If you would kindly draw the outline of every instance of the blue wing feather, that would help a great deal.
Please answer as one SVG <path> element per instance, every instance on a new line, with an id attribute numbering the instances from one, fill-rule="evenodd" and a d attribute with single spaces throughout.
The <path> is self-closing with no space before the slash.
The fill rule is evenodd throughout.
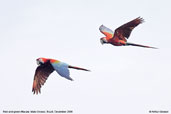
<path id="1" fill-rule="evenodd" d="M 114 32 L 110 29 L 103 25 L 102 24 L 99 28 L 100 32 L 101 32 L 105 35 L 109 37 L 113 37 Z"/>
<path id="2" fill-rule="evenodd" d="M 61 62 L 57 63 L 52 63 L 53 68 L 56 70 L 59 75 L 69 80 L 73 80 L 70 76 L 69 69 L 68 68 L 68 64 Z"/>

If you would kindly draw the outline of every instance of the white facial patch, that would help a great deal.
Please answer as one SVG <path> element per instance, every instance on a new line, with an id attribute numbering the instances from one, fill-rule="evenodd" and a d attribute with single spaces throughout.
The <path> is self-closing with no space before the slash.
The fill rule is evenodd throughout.
<path id="1" fill-rule="evenodd" d="M 43 63 L 45 62 L 41 59 L 38 60 L 42 63 Z"/>
<path id="2" fill-rule="evenodd" d="M 108 42 L 106 38 L 103 38 L 104 42 L 108 43 L 106 42 Z"/>

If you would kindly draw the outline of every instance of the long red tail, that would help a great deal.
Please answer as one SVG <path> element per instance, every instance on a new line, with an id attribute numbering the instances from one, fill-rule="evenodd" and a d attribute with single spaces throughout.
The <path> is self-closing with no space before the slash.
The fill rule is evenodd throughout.
<path id="1" fill-rule="evenodd" d="M 71 68 L 79 70 L 89 71 L 91 71 L 83 68 L 82 68 L 69 65 L 68 67 Z"/>
<path id="2" fill-rule="evenodd" d="M 148 48 L 159 49 L 155 47 L 148 46 L 137 44 L 127 42 L 126 45 L 130 46 L 128 45 L 141 47 Z"/>

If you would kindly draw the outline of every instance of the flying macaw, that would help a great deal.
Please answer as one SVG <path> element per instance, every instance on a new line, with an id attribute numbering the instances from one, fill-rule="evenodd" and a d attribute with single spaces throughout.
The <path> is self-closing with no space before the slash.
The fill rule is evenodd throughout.
<path id="1" fill-rule="evenodd" d="M 67 79 L 72 81 L 73 80 L 70 76 L 69 69 L 67 68 L 71 68 L 79 70 L 89 71 L 91 71 L 83 68 L 82 68 L 69 65 L 66 63 L 58 61 L 59 60 L 44 58 L 39 58 L 35 61 L 37 61 L 38 66 L 35 72 L 33 83 L 32 92 L 37 94 L 41 92 L 40 90 L 42 85 L 44 85 L 44 84 L 49 76 L 54 70 L 61 76 Z"/>
<path id="2" fill-rule="evenodd" d="M 144 22 L 143 18 L 138 17 L 138 18 L 135 19 L 121 26 L 114 31 L 116 32 L 114 32 L 110 29 L 106 27 L 103 25 L 102 24 L 99 28 L 100 32 L 104 34 L 107 37 L 102 37 L 100 40 L 102 44 L 106 43 L 111 44 L 115 46 L 137 46 L 141 47 L 150 48 L 156 49 L 158 48 L 147 46 L 142 45 L 138 44 L 132 43 L 127 42 L 127 40 L 129 37 L 133 29 L 137 26 L 143 22 Z"/>

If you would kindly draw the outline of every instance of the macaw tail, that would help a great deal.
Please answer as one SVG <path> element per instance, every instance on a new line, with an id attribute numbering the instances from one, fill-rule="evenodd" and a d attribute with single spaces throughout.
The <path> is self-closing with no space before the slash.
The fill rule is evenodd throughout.
<path id="1" fill-rule="evenodd" d="M 79 70 L 89 71 L 91 71 L 83 68 L 72 66 L 69 65 L 68 68 L 71 68 Z"/>
<path id="2" fill-rule="evenodd" d="M 133 46 L 135 46 L 147 48 L 159 49 L 155 47 L 146 46 L 138 44 L 131 43 L 127 42 L 126 45 L 130 46 L 128 45 Z"/>

